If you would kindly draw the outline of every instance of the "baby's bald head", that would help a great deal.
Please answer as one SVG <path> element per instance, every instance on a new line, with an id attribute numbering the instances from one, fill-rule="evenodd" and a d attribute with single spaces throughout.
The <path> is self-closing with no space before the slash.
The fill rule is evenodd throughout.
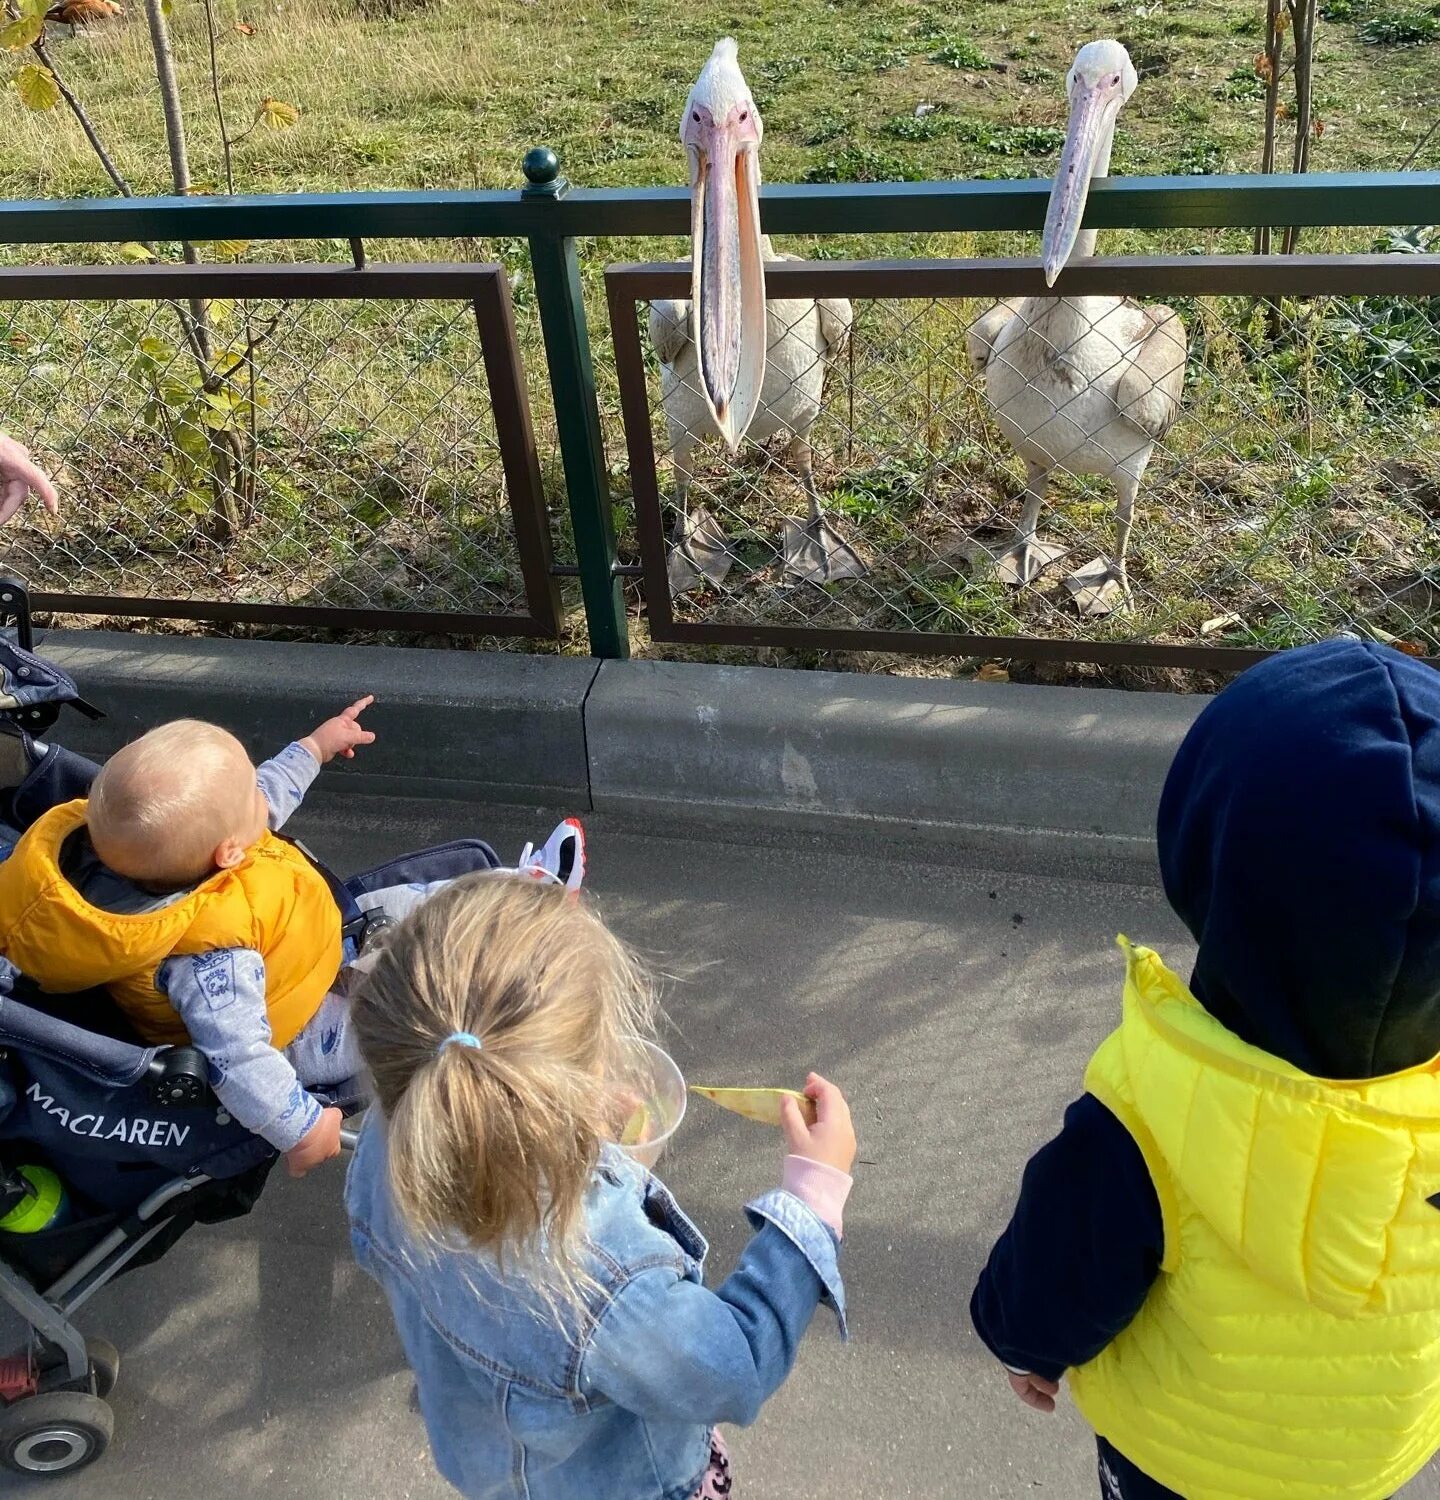
<path id="1" fill-rule="evenodd" d="M 218 726 L 195 720 L 180 720 L 159 727 L 124 747 L 99 771 L 88 796 L 87 825 L 96 853 L 111 870 L 139 883 L 166 889 L 192 884 L 233 863 L 259 838 L 265 826 L 264 799 L 257 786 L 255 769 L 239 740 Z"/>

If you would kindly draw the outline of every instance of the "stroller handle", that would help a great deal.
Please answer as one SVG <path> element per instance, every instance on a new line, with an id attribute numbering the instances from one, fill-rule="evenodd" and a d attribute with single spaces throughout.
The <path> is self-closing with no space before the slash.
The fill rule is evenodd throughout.
<path id="1" fill-rule="evenodd" d="M 342 1152 L 354 1152 L 358 1144 L 359 1138 L 359 1131 L 345 1128 L 340 1131 L 340 1144 Z"/>

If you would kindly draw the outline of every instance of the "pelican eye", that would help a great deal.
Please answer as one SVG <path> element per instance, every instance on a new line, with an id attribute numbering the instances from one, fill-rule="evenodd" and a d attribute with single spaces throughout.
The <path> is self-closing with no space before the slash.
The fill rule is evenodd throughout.
<path id="1" fill-rule="evenodd" d="M 700 122 L 700 117 L 697 110 L 692 113 L 692 118 L 693 122 L 698 123 Z"/>

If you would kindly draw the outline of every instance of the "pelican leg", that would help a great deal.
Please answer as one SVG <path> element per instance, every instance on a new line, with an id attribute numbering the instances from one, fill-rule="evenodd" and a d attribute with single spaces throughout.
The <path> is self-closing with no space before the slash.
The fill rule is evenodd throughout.
<path id="1" fill-rule="evenodd" d="M 1011 546 L 993 557 L 995 576 L 1003 583 L 1017 587 L 1032 584 L 1052 565 L 1067 554 L 1064 547 L 1041 540 L 1038 535 L 1038 524 L 1048 485 L 1048 470 L 1042 466 L 1027 462 L 1027 483 L 1024 503 L 1018 527 L 1018 540 Z"/>
<path id="2" fill-rule="evenodd" d="M 796 463 L 807 498 L 808 518 L 803 524 L 787 516 L 783 524 L 782 548 L 785 572 L 803 582 L 824 583 L 840 579 L 864 577 L 869 570 L 856 551 L 841 538 L 824 514 L 813 473 L 813 456 L 807 435 L 796 434 L 792 440 L 790 452 Z"/>
<path id="3" fill-rule="evenodd" d="M 1065 581 L 1080 614 L 1086 618 L 1099 618 L 1127 611 L 1132 602 L 1128 580 L 1126 559 L 1133 522 L 1134 508 L 1140 477 L 1122 473 L 1116 476 L 1117 497 L 1116 538 L 1113 559 L 1097 558 L 1067 577 Z"/>
<path id="4" fill-rule="evenodd" d="M 734 560 L 722 530 L 711 512 L 705 506 L 689 509 L 688 496 L 693 479 L 690 445 L 678 441 L 673 452 L 676 481 L 676 515 L 667 562 L 667 572 L 672 596 L 678 596 L 699 587 L 704 581 L 718 587 L 729 572 Z"/>

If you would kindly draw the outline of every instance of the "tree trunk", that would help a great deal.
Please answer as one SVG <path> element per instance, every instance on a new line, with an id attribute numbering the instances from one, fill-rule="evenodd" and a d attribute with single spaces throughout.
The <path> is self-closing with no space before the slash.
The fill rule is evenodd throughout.
<path id="1" fill-rule="evenodd" d="M 1316 0 L 1292 0 L 1291 10 L 1295 66 L 1296 100 L 1295 141 L 1292 160 L 1293 171 L 1298 174 L 1307 172 L 1312 134 L 1314 29 L 1316 16 Z M 1294 254 L 1298 244 L 1301 226 L 1290 226 L 1285 233 L 1283 253 Z"/>
<path id="2" fill-rule="evenodd" d="M 1267 0 L 1266 27 L 1264 55 L 1268 63 L 1265 103 L 1265 130 L 1260 171 L 1266 175 L 1274 173 L 1283 34 L 1280 28 L 1280 21 L 1284 0 Z M 1271 231 L 1270 226 L 1258 226 L 1255 233 L 1254 247 L 1257 254 L 1268 254 L 1270 249 Z"/>
<path id="3" fill-rule="evenodd" d="M 177 195 L 188 195 L 192 185 L 183 115 L 163 0 L 144 0 L 160 92 L 173 187 Z M 208 428 L 210 458 L 209 473 L 212 502 L 210 534 L 222 546 L 232 541 L 239 527 L 240 513 L 235 490 L 235 454 L 232 434 Z M 204 298 L 190 299 L 189 317 L 182 320 L 206 390 L 216 389 L 210 322 Z M 199 257 L 192 243 L 183 242 L 181 251 L 187 264 L 198 264 Z"/>

